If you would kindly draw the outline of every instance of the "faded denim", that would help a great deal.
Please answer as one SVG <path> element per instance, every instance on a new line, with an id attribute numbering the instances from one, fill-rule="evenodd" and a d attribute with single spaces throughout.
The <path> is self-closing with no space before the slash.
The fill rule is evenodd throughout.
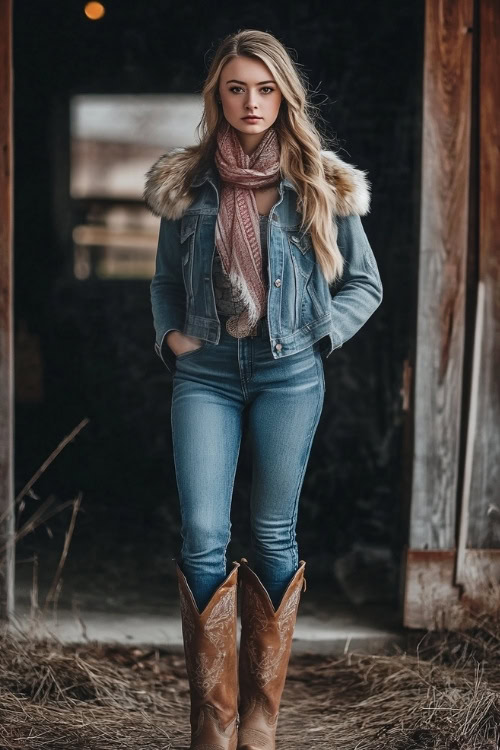
<path id="1" fill-rule="evenodd" d="M 226 575 L 226 552 L 231 532 L 230 514 L 235 476 L 242 435 L 243 410 L 248 409 L 248 425 L 252 458 L 252 484 L 250 501 L 253 565 L 276 607 L 287 584 L 298 568 L 298 547 L 295 535 L 299 498 L 312 444 L 323 406 L 325 387 L 323 363 L 318 344 L 313 344 L 278 360 L 274 360 L 269 344 L 269 330 L 265 319 L 258 324 L 259 335 L 236 340 L 222 326 L 218 342 L 203 341 L 201 346 L 177 356 L 173 385 L 171 419 L 175 467 L 182 521 L 182 548 L 177 560 L 189 583 L 200 612 Z"/>
<path id="2" fill-rule="evenodd" d="M 337 216 L 337 244 L 345 260 L 344 272 L 341 280 L 329 286 L 316 260 L 310 235 L 300 230 L 300 215 L 296 209 L 297 194 L 293 185 L 287 178 L 281 178 L 279 185 L 279 199 L 269 212 L 268 235 L 268 274 L 269 284 L 267 308 L 270 335 L 268 344 L 271 357 L 276 360 L 283 359 L 319 342 L 322 357 L 326 358 L 355 334 L 381 304 L 383 291 L 377 264 L 359 215 Z M 192 184 L 198 188 L 194 202 L 178 220 L 161 217 L 155 273 L 151 283 L 151 297 L 155 331 L 155 350 L 171 374 L 176 370 L 176 359 L 166 341 L 167 333 L 173 329 L 201 339 L 209 344 L 218 345 L 222 335 L 213 286 L 212 267 L 215 250 L 215 226 L 219 205 L 220 180 L 217 170 L 210 168 Z"/>

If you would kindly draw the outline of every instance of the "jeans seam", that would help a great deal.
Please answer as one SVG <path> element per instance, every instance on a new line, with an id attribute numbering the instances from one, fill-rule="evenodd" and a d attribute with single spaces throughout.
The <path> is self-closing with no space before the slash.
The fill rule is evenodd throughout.
<path id="1" fill-rule="evenodd" d="M 321 414 L 324 395 L 324 388 L 320 388 L 320 397 L 318 400 L 315 416 L 307 439 L 309 441 L 303 461 L 302 468 L 297 485 L 297 488 L 291 522 L 289 528 L 289 538 L 293 556 L 294 571 L 298 568 L 298 551 L 294 542 L 293 538 L 297 520 L 299 500 L 304 478 L 308 463 L 316 430 Z M 317 371 L 319 366 L 315 351 L 313 350 Z M 319 377 L 317 382 L 321 385 L 321 377 Z M 319 376 L 322 374 L 318 372 Z"/>
<path id="2" fill-rule="evenodd" d="M 229 532 L 227 537 L 227 541 L 225 546 L 223 558 L 223 565 L 226 570 L 227 566 L 227 549 L 231 540 L 231 531 L 232 527 L 231 520 L 232 499 L 234 490 L 234 486 L 238 463 L 238 459 L 240 451 L 242 438 L 242 433 L 241 414 L 240 417 L 240 430 L 239 434 L 238 447 L 236 453 L 236 457 L 232 480 L 231 483 L 229 497 L 230 495 L 229 514 Z"/>

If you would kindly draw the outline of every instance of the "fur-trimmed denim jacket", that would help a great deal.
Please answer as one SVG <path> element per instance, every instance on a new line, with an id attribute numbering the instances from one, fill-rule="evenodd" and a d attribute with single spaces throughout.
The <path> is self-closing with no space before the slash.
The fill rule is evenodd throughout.
<path id="1" fill-rule="evenodd" d="M 370 210 L 370 188 L 365 172 L 345 162 L 334 152 L 322 151 L 326 178 L 333 187 L 336 200 L 333 220 L 336 226 L 337 245 L 345 260 L 342 278 L 333 284 L 328 284 L 315 257 L 310 235 L 300 230 L 300 215 L 296 210 L 297 192 L 291 181 L 282 176 L 279 186 L 279 199 L 269 212 L 268 233 L 268 289 L 267 314 L 272 356 L 276 359 L 291 355 L 319 341 L 322 356 L 327 357 L 355 334 L 381 304 L 383 291 L 379 270 L 360 218 Z M 215 249 L 215 225 L 219 203 L 220 178 L 214 165 L 191 180 L 189 192 L 181 194 L 182 177 L 193 167 L 190 149 L 176 149 L 160 157 L 147 172 L 144 193 L 145 204 L 156 215 L 161 217 L 155 271 L 150 287 L 155 337 L 155 351 L 172 374 L 175 370 L 176 357 L 166 342 L 168 331 L 175 330 L 202 339 L 206 345 L 218 345 L 221 333 L 221 324 L 217 314 L 212 276 L 212 266 Z"/>

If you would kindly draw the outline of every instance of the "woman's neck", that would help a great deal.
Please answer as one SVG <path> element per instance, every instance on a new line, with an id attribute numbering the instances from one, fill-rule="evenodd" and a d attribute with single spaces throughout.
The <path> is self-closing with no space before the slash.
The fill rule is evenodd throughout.
<path id="1" fill-rule="evenodd" d="M 263 138 L 266 131 L 262 133 L 254 134 L 247 134 L 240 131 L 236 130 L 237 136 L 244 152 L 247 156 L 251 156 L 251 155 L 256 149 Z"/>

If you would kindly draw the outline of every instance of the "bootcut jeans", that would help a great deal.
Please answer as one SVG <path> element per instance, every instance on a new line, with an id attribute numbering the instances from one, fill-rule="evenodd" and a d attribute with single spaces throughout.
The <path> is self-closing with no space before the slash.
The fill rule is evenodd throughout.
<path id="1" fill-rule="evenodd" d="M 266 317 L 257 323 L 257 335 L 238 339 L 230 335 L 225 328 L 226 316 L 219 315 L 221 322 L 221 337 L 217 345 L 204 341 L 200 347 L 178 355 L 173 380 L 171 419 L 174 461 L 180 506 L 182 543 L 180 557 L 175 558 L 188 581 L 200 613 L 226 575 L 226 552 L 231 533 L 230 515 L 234 482 L 242 437 L 243 413 L 247 409 L 252 465 L 252 479 L 250 501 L 251 526 L 250 531 L 254 567 L 276 608 L 299 563 L 296 527 L 299 497 L 314 437 L 324 402 L 325 384 L 322 358 L 318 342 L 297 353 L 277 359 L 272 357 Z"/>

